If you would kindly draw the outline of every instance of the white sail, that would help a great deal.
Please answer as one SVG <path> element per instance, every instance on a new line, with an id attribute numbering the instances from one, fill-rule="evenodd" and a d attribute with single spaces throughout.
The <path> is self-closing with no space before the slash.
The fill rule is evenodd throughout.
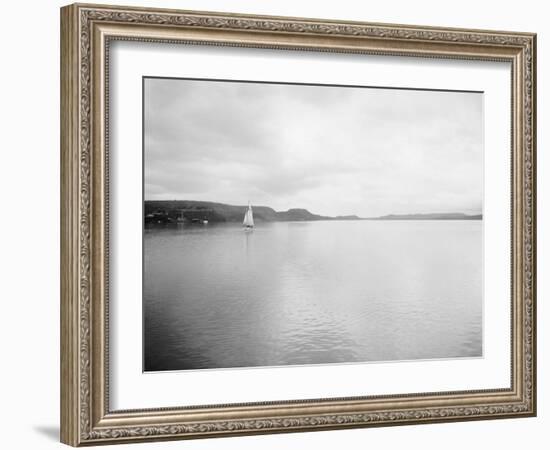
<path id="1" fill-rule="evenodd" d="M 243 222 L 243 226 L 248 227 L 252 227 L 254 226 L 253 213 L 251 205 L 249 203 L 248 208 L 245 214 Z"/>

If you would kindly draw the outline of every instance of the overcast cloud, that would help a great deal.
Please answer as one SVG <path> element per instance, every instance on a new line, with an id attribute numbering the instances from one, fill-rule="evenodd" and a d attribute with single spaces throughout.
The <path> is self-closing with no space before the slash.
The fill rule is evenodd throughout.
<path id="1" fill-rule="evenodd" d="M 483 150 L 482 94 L 388 89 L 354 88 L 162 79 L 146 79 L 144 95 L 144 166 L 146 199 L 202 200 L 241 205 L 249 202 L 281 210 L 305 208 L 314 213 L 332 216 L 354 214 L 365 217 L 396 213 L 460 212 L 480 213 L 482 208 Z"/>

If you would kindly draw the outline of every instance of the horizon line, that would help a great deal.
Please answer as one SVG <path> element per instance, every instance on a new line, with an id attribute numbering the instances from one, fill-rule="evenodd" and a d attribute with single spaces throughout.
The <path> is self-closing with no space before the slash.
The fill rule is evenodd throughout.
<path id="1" fill-rule="evenodd" d="M 184 202 L 207 203 L 211 203 L 235 207 L 241 207 L 245 208 L 250 204 L 251 207 L 269 208 L 276 212 L 287 212 L 293 210 L 305 210 L 311 214 L 316 215 L 335 218 L 340 217 L 356 217 L 359 219 L 376 219 L 384 217 L 399 216 L 438 215 L 445 215 L 460 214 L 468 217 L 477 216 L 483 217 L 483 212 L 466 213 L 462 211 L 453 211 L 423 212 L 401 213 L 392 212 L 375 216 L 362 216 L 355 214 L 339 214 L 328 216 L 314 212 L 312 212 L 308 209 L 303 207 L 291 207 L 286 210 L 277 210 L 270 206 L 259 204 L 254 205 L 253 203 L 249 201 L 245 204 L 240 204 L 226 203 L 216 201 L 208 200 L 171 199 L 143 199 L 143 202 Z"/>

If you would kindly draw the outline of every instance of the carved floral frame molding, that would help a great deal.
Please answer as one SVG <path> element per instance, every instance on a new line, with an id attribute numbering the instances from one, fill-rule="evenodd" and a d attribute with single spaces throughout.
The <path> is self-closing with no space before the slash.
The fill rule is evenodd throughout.
<path id="1" fill-rule="evenodd" d="M 536 414 L 535 262 L 536 258 L 535 133 L 536 35 L 527 33 L 407 26 L 305 19 L 75 4 L 61 9 L 61 241 L 61 441 L 74 446 L 147 440 L 207 437 L 465 420 L 531 416 Z M 511 387 L 507 389 L 310 400 L 131 411 L 110 411 L 108 391 L 108 110 L 108 63 L 110 41 L 126 40 L 318 51 L 508 61 L 512 66 L 511 173 L 512 210 Z"/>

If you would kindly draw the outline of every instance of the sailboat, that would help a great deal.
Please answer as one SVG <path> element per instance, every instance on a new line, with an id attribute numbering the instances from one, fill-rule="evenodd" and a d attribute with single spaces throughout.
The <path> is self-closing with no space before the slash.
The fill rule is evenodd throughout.
<path id="1" fill-rule="evenodd" d="M 252 208 L 250 202 L 248 205 L 248 209 L 246 210 L 243 222 L 243 227 L 244 225 L 245 230 L 252 230 L 254 226 L 253 213 Z"/>

